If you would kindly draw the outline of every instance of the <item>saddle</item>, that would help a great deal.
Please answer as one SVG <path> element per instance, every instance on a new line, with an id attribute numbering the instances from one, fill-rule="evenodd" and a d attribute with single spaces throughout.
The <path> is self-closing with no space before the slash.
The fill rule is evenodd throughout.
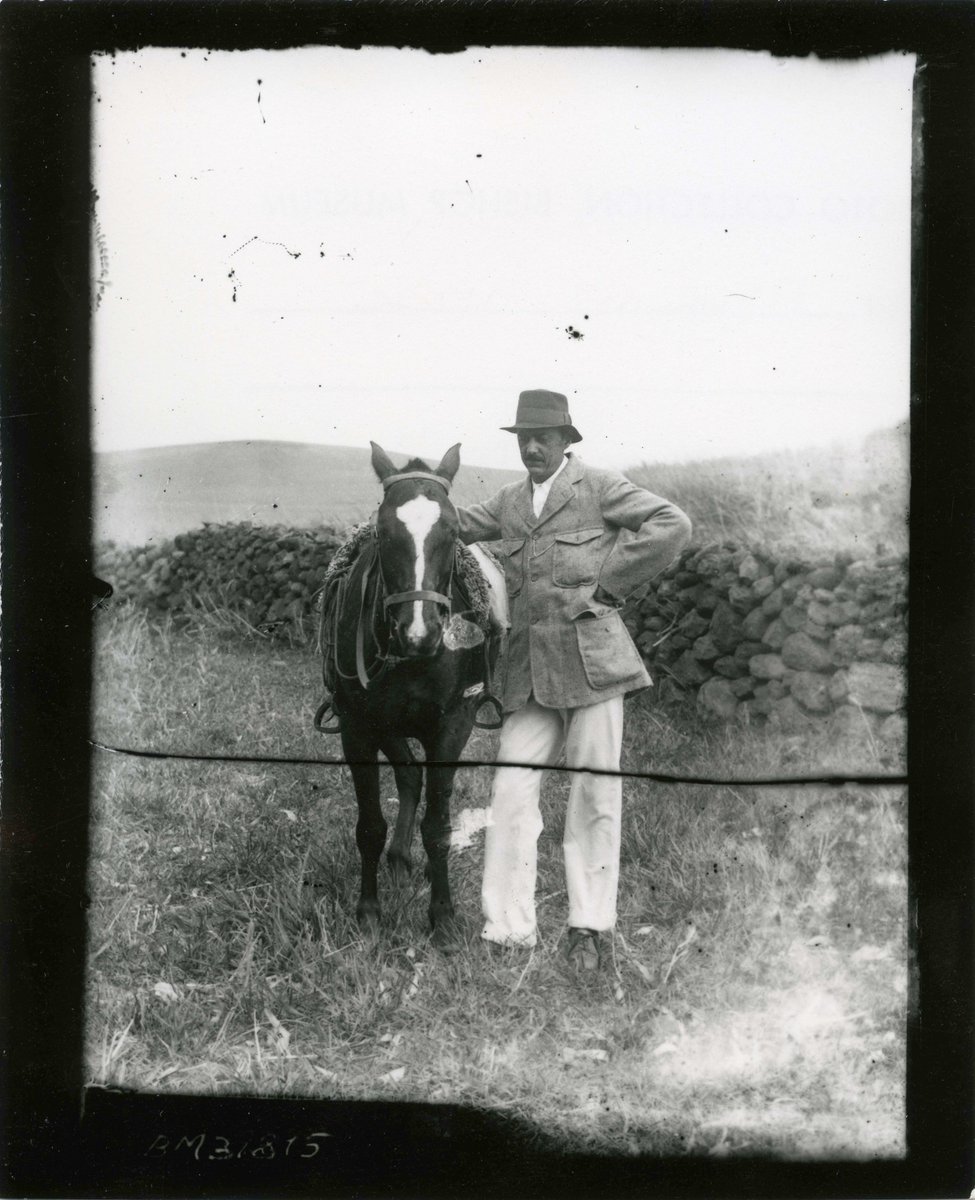
<path id="1" fill-rule="evenodd" d="M 366 631 L 372 628 L 374 643 L 378 643 L 376 624 L 389 602 L 378 565 L 378 547 L 373 526 L 366 524 L 355 527 L 329 564 L 321 592 L 317 647 L 321 659 L 326 695 L 315 714 L 314 727 L 324 734 L 340 733 L 340 724 L 332 699 L 340 678 L 357 678 L 364 690 L 377 683 L 400 658 L 377 650 L 368 662 L 366 654 Z M 483 696 L 478 710 L 489 705 L 494 717 L 482 720 L 475 716 L 475 726 L 491 730 L 501 726 L 502 708 L 493 690 L 493 662 L 504 631 L 492 613 L 489 598 L 489 587 L 473 554 L 458 540 L 450 588 L 451 618 L 443 637 L 449 649 L 461 649 L 483 644 L 482 675 Z M 357 605 L 354 663 L 340 663 L 339 623 L 349 601 Z M 356 565 L 360 568 L 357 595 L 349 596 Z M 366 603 L 373 578 L 376 582 L 371 603 Z"/>

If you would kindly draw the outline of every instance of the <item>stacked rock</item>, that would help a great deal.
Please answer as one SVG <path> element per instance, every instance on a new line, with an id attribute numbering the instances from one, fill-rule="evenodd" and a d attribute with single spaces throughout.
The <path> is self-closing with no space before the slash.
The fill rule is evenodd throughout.
<path id="1" fill-rule="evenodd" d="M 838 732 L 868 724 L 882 735 L 900 740 L 904 737 L 907 562 L 903 556 L 854 561 L 847 555 L 813 562 L 775 556 L 730 542 L 689 547 L 652 585 L 643 598 L 626 606 L 623 617 L 657 683 L 659 701 L 691 697 L 709 719 L 766 722 L 790 733 L 826 720 Z M 101 545 L 96 556 L 96 573 L 114 585 L 116 599 L 131 601 L 156 613 L 180 613 L 202 605 L 228 608 L 256 626 L 310 629 L 324 572 L 345 534 L 326 528 L 307 530 L 239 524 L 209 524 L 168 541 L 135 549 Z"/>
<path id="2" fill-rule="evenodd" d="M 344 538 L 332 529 L 302 530 L 241 524 L 211 524 L 161 543 L 138 548 L 120 548 L 108 543 L 97 548 L 95 573 L 113 584 L 116 600 L 131 601 L 155 613 L 182 613 L 194 607 L 217 606 L 232 610 L 254 625 L 297 624 L 314 613 L 316 595 L 333 552 Z"/>
<path id="3" fill-rule="evenodd" d="M 636 605 L 628 606 L 624 618 L 660 687 L 660 700 L 694 694 L 704 715 L 723 720 L 767 721 L 785 731 L 799 731 L 827 718 L 836 731 L 867 723 L 892 739 L 904 736 L 907 576 L 904 557 L 854 561 L 847 556 L 816 562 L 776 558 L 729 542 L 688 548 Z"/>

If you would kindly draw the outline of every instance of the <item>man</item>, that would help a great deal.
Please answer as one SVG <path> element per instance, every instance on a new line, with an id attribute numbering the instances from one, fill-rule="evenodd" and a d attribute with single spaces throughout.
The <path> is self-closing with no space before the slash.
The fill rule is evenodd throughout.
<path id="1" fill-rule="evenodd" d="M 513 427 L 529 478 L 505 487 L 487 502 L 459 511 L 462 540 L 500 542 L 511 616 L 502 699 L 505 714 L 497 762 L 552 766 L 564 748 L 567 767 L 620 770 L 624 694 L 651 685 L 650 678 L 617 610 L 629 594 L 663 570 L 690 540 L 690 521 L 678 508 L 611 471 L 588 468 L 566 448 L 582 438 L 571 422 L 565 395 L 547 390 L 522 391 Z M 577 773 L 572 778 L 564 832 L 564 861 L 569 904 L 568 958 L 576 969 L 589 970 L 599 965 L 599 935 L 615 925 L 619 867 L 622 791 L 620 776 Z M 536 841 L 542 827 L 539 804 L 542 771 L 530 765 L 499 766 L 495 774 L 482 889 L 485 940 L 502 945 L 535 945 Z"/>

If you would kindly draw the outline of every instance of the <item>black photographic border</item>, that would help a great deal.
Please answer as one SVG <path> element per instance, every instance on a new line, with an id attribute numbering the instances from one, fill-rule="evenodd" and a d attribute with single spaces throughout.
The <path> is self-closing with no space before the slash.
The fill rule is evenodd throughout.
<path id="1" fill-rule="evenodd" d="M 975 8 L 968 0 L 655 0 L 322 0 L 318 2 L 170 3 L 10 0 L 0 8 L 0 298 L 2 302 L 2 703 L 3 799 L 0 847 L 3 1193 L 46 1196 L 645 1194 L 685 1196 L 966 1196 L 973 1186 L 973 756 L 973 530 L 975 327 Z M 91 53 L 159 45 L 218 49 L 275 48 L 315 44 L 420 46 L 437 53 L 498 44 L 725 47 L 848 59 L 891 50 L 917 53 L 912 261 L 911 528 L 909 695 L 909 850 L 913 972 L 908 1041 L 908 1157 L 875 1163 L 558 1157 L 537 1148 L 530 1128 L 497 1116 L 451 1106 L 154 1096 L 81 1088 L 90 754 L 89 735 L 91 499 L 89 279 Z M 213 1161 L 151 1151 L 160 1138 L 226 1135 L 238 1143 L 264 1132 L 283 1138 L 327 1131 L 305 1158 Z"/>

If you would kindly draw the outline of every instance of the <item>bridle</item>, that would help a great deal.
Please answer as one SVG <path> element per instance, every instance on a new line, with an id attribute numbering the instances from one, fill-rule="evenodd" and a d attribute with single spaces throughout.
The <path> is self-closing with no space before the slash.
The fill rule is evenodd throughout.
<path id="1" fill-rule="evenodd" d="M 338 594 L 333 601 L 334 629 L 331 645 L 334 649 L 334 668 L 338 677 L 345 679 L 357 678 L 364 691 L 378 681 L 397 660 L 395 656 L 376 645 L 374 662 L 378 668 L 370 675 L 365 653 L 365 612 L 369 580 L 374 568 L 378 573 L 378 583 L 382 593 L 386 590 L 378 539 L 378 522 L 373 525 L 371 544 L 364 552 L 365 561 L 361 573 L 358 618 L 356 622 L 355 651 L 356 671 L 354 677 L 341 669 L 338 651 L 338 633 L 348 576 L 342 576 L 338 583 Z M 384 596 L 383 613 L 391 623 L 390 608 L 395 603 L 427 600 L 445 607 L 449 615 L 452 609 L 456 556 L 455 552 L 451 555 L 448 594 L 426 589 L 395 593 Z M 502 713 L 500 702 L 492 693 L 489 641 L 484 639 L 485 689 L 483 703 L 492 705 L 496 715 L 495 723 L 473 721 L 478 727 L 494 729 L 501 727 Z M 423 479 L 437 484 L 449 495 L 451 481 L 428 471 L 407 471 L 388 475 L 381 481 L 385 494 L 394 484 L 407 479 Z M 339 723 L 325 724 L 329 713 L 338 716 L 333 700 L 328 695 L 315 713 L 314 726 L 320 732 L 333 733 L 342 731 Z M 329 656 L 328 644 L 325 640 L 325 658 Z M 323 604 L 323 627 L 325 609 Z"/>
<path id="2" fill-rule="evenodd" d="M 388 640 L 391 621 L 390 609 L 393 604 L 419 600 L 428 600 L 445 607 L 449 614 L 453 608 L 450 595 L 427 589 L 420 589 L 386 595 L 386 585 L 379 548 L 377 523 L 372 526 L 370 543 L 363 551 L 359 592 L 355 642 L 355 675 L 342 671 L 337 650 L 335 654 L 335 668 L 338 675 L 345 679 L 357 678 L 361 686 L 365 689 L 382 677 L 397 658 L 382 648 L 378 638 L 374 653 L 375 670 L 371 673 L 366 658 L 365 635 L 367 621 L 366 602 L 369 583 L 374 571 L 378 574 L 379 593 L 384 595 L 383 612 L 387 622 L 386 636 Z M 387 476 L 382 482 L 385 493 L 393 484 L 406 479 L 422 478 L 437 483 L 449 494 L 450 481 L 428 472 L 410 471 Z M 348 579 L 344 577 L 339 583 L 339 595 L 334 607 L 334 622 L 333 645 L 337 646 L 339 625 Z M 453 591 L 455 558 L 452 554 L 448 590 Z M 376 610 L 367 620 L 373 625 Z"/>
<path id="3" fill-rule="evenodd" d="M 388 594 L 384 596 L 384 611 L 387 615 L 391 606 L 398 603 L 416 601 L 430 601 L 446 607 L 449 616 L 452 608 L 451 592 L 453 583 L 454 559 L 452 554 L 447 594 L 427 589 L 419 589 Z M 409 479 L 424 479 L 438 484 L 449 495 L 451 481 L 439 475 L 423 471 L 407 471 L 386 476 L 381 482 L 385 494 L 396 483 Z M 381 556 L 377 555 L 379 577 L 385 594 L 386 589 Z M 375 531 L 375 535 L 378 540 L 378 526 Z"/>

